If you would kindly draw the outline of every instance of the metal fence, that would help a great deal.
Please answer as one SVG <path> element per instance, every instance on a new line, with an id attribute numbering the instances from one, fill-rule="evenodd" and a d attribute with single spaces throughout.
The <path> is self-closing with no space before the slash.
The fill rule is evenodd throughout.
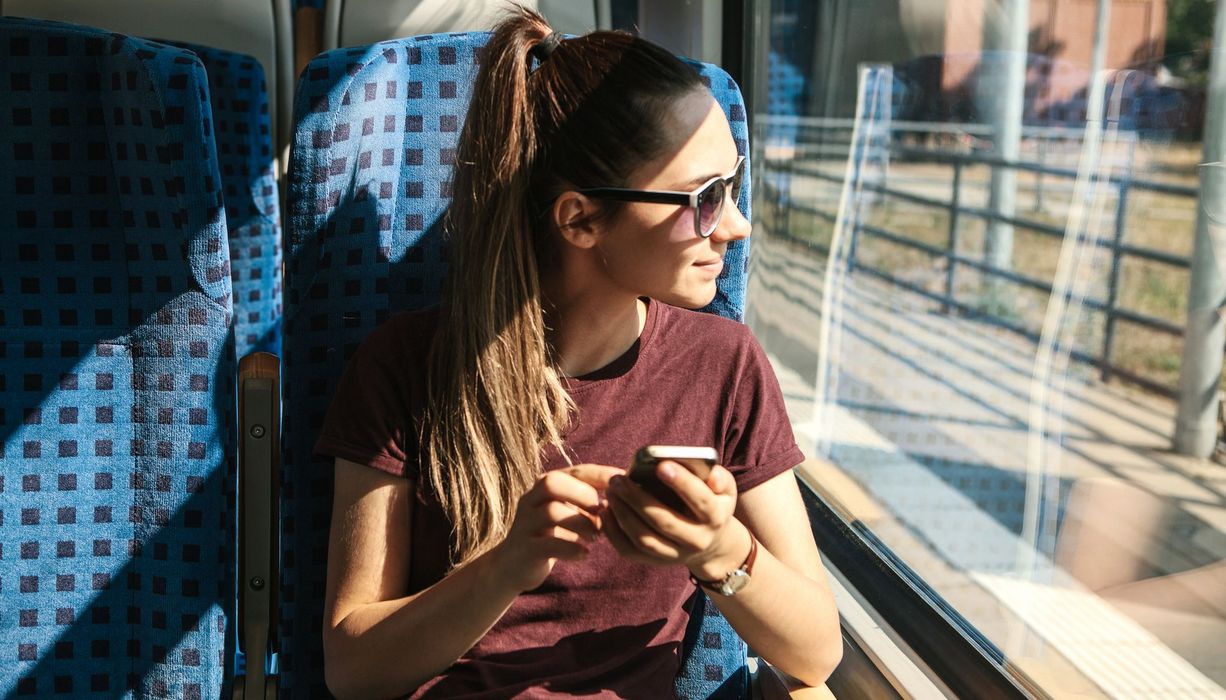
<path id="1" fill-rule="evenodd" d="M 949 218 L 945 245 L 933 245 L 902 233 L 856 220 L 848 259 L 849 270 L 858 270 L 941 303 L 946 314 L 951 308 L 1038 341 L 1038 332 L 997 314 L 971 305 L 956 298 L 954 282 L 958 268 L 969 268 L 987 276 L 1051 295 L 1054 290 L 1049 282 L 958 253 L 959 222 L 965 216 L 1006 223 L 1016 228 L 1057 239 L 1064 238 L 1064 228 L 1018 216 L 1009 216 L 984 207 L 969 206 L 963 201 L 964 171 L 970 167 L 1006 168 L 1036 174 L 1040 198 L 1043 178 L 1076 180 L 1077 170 L 1032 162 L 1011 162 L 990 155 L 891 145 L 889 158 L 945 166 L 950 170 L 951 196 L 944 200 L 901 190 L 883 183 L 862 182 L 862 189 L 890 198 L 945 212 Z M 1103 340 L 1097 354 L 1073 350 L 1072 357 L 1099 368 L 1104 381 L 1115 375 L 1162 395 L 1175 396 L 1176 388 L 1127 370 L 1112 360 L 1118 322 L 1122 321 L 1168 335 L 1183 337 L 1184 327 L 1164 319 L 1119 306 L 1121 270 L 1126 259 L 1144 260 L 1187 271 L 1189 258 L 1125 242 L 1130 192 L 1147 191 L 1190 198 L 1195 206 L 1197 188 L 1134 178 L 1126 162 L 1120 175 L 1110 175 L 1099 180 L 1115 187 L 1118 194 L 1111 237 L 1097 244 L 1110 250 L 1110 268 L 1106 299 L 1086 299 L 1086 306 L 1104 315 Z M 820 140 L 790 158 L 767 160 L 760 182 L 776 212 L 799 211 L 833 223 L 837 213 L 802 203 L 795 203 L 776 180 L 801 176 L 841 185 L 843 176 L 823 171 L 813 163 L 813 158 L 846 150 L 847 145 Z M 936 292 L 855 259 L 856 242 L 862 235 L 875 238 L 943 259 L 946 266 L 943 292 Z M 785 225 L 783 234 L 821 249 L 814 241 L 793 235 Z M 1067 134 L 1055 131 L 1054 138 L 1069 139 Z M 892 129 L 906 129 L 908 125 L 895 123 Z M 913 125 L 931 131 L 932 125 Z"/>

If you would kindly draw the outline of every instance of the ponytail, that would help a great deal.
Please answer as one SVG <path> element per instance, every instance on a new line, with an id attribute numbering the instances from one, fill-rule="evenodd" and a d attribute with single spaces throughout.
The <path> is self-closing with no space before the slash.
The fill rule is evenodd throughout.
<path id="1" fill-rule="evenodd" d="M 701 85 L 696 72 L 659 47 L 620 32 L 598 32 L 547 47 L 545 62 L 537 62 L 532 50 L 553 34 L 541 15 L 520 7 L 496 28 L 482 52 L 472 100 L 458 146 L 452 201 L 445 227 L 450 237 L 450 262 L 439 329 L 427 360 L 427 405 L 422 426 L 422 474 L 453 525 L 452 562 L 458 565 L 480 555 L 506 536 L 518 501 L 540 475 L 542 450 L 553 447 L 568 460 L 562 437 L 574 407 L 562 383 L 556 357 L 546 338 L 540 267 L 551 241 L 537 217 L 565 181 L 572 186 L 616 185 L 663 147 L 659 124 L 669 99 Z"/>

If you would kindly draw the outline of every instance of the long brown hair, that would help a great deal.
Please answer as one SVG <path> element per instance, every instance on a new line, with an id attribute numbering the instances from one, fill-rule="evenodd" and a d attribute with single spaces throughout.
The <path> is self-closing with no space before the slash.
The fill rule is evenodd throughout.
<path id="1" fill-rule="evenodd" d="M 670 101 L 702 87 L 698 73 L 662 48 L 626 33 L 602 31 L 562 41 L 546 60 L 538 63 L 529 53 L 552 31 L 542 16 L 519 7 L 495 29 L 481 54 L 472 100 L 458 146 L 453 202 L 448 215 L 450 265 L 439 329 L 428 359 L 428 404 L 423 423 L 424 474 L 454 528 L 452 563 L 463 563 L 488 550 L 506 535 L 517 501 L 541 473 L 541 452 L 551 446 L 563 453 L 563 435 L 573 406 L 562 383 L 555 354 L 547 341 L 540 273 L 550 258 L 552 242 L 543 212 L 562 187 L 622 186 L 634 169 L 668 147 L 661 124 Z"/>

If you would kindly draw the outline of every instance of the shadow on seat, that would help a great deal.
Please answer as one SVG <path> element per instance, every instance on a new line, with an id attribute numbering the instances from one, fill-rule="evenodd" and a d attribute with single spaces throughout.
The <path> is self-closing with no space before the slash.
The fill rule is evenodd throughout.
<path id="1" fill-rule="evenodd" d="M 218 697 L 233 649 L 227 631 L 233 612 L 232 529 L 233 363 L 232 309 L 226 234 L 204 68 L 191 52 L 104 31 L 54 22 L 0 17 L 0 152 L 6 160 L 0 193 L 0 499 L 0 551 L 6 556 L 0 598 L 0 625 L 11 656 L 0 672 L 0 695 Z"/>

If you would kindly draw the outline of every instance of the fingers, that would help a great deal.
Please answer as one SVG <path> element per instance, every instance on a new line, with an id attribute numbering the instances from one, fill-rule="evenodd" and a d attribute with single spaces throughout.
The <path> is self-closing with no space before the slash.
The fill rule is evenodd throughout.
<path id="1" fill-rule="evenodd" d="M 548 520 L 547 526 L 567 531 L 588 542 L 596 541 L 600 536 L 599 518 L 589 515 L 566 504 L 554 501 L 548 504 L 546 516 Z"/>
<path id="2" fill-rule="evenodd" d="M 682 556 L 680 547 L 649 525 L 632 506 L 618 496 L 614 496 L 609 503 L 609 510 L 616 519 L 622 533 L 634 548 L 644 553 L 666 560 L 675 560 Z M 657 506 L 666 511 L 665 506 Z"/>
<path id="3" fill-rule="evenodd" d="M 585 463 L 557 470 L 567 474 L 585 483 L 598 490 L 602 491 L 607 489 L 611 478 L 625 474 L 625 469 L 603 465 Z"/>
<path id="4" fill-rule="evenodd" d="M 530 490 L 519 499 L 514 520 L 506 537 L 498 546 L 497 551 L 502 552 L 526 571 L 518 580 L 523 591 L 536 587 L 549 575 L 557 561 L 583 561 L 589 556 L 589 548 L 600 536 L 605 502 L 601 493 L 613 476 L 621 474 L 624 470 L 598 465 L 579 465 L 563 470 L 554 470 L 540 477 Z"/>
<path id="5" fill-rule="evenodd" d="M 620 555 L 631 560 L 650 564 L 663 565 L 673 564 L 674 560 L 653 556 L 641 550 L 634 544 L 618 522 L 616 514 L 610 509 L 609 513 L 602 521 L 602 531 L 610 543 Z"/>
<path id="6" fill-rule="evenodd" d="M 582 464 L 551 471 L 541 477 L 521 502 L 519 531 L 537 541 L 537 554 L 563 560 L 578 560 L 587 557 L 588 546 L 604 534 L 617 551 L 628 558 L 650 564 L 667 565 L 684 561 L 707 549 L 735 506 L 736 486 L 731 474 L 721 467 L 715 466 L 705 481 L 674 461 L 664 460 L 657 467 L 657 476 L 678 494 L 695 516 L 679 514 L 624 477 L 625 470 L 597 464 Z M 607 503 L 603 497 L 606 489 L 609 495 Z"/>
<path id="7" fill-rule="evenodd" d="M 716 465 L 706 479 L 705 483 L 714 493 L 722 495 L 737 495 L 737 488 L 735 478 L 728 469 L 720 465 Z"/>
<path id="8" fill-rule="evenodd" d="M 668 544 L 670 552 L 677 552 L 683 559 L 703 549 L 711 539 L 713 530 L 709 526 L 691 521 L 662 504 L 652 496 L 634 485 L 624 490 L 611 490 L 608 513 L 620 514 L 623 530 L 638 524 L 650 535 Z M 649 541 L 646 549 L 662 555 L 663 549 L 652 548 Z M 640 532 L 636 530 L 629 534 Z"/>
<path id="9" fill-rule="evenodd" d="M 704 481 L 683 466 L 670 460 L 662 460 L 657 466 L 657 477 L 676 492 L 681 499 L 688 506 L 696 521 L 702 523 L 715 523 L 722 522 L 732 510 L 735 505 L 736 488 L 735 481 L 727 470 L 721 466 L 716 465 Z M 731 496 L 731 504 L 727 503 Z"/>
<path id="10" fill-rule="evenodd" d="M 538 542 L 538 555 L 570 560 L 586 558 L 590 545 L 600 537 L 599 525 L 594 523 L 592 517 L 566 504 L 558 502 L 551 502 L 541 510 L 547 521 L 534 537 Z"/>
<path id="11" fill-rule="evenodd" d="M 576 561 L 586 559 L 589 553 L 588 546 L 582 542 L 565 540 L 561 538 L 545 535 L 538 538 L 536 552 L 539 556 L 559 559 L 569 561 Z"/>
<path id="12" fill-rule="evenodd" d="M 600 537 L 601 521 L 600 516 L 590 514 L 569 503 L 558 501 L 549 501 L 542 505 L 520 510 L 513 528 L 527 535 L 536 536 L 556 536 L 569 541 L 593 542 Z"/>
<path id="13" fill-rule="evenodd" d="M 577 507 L 593 513 L 598 512 L 602 504 L 600 494 L 596 488 L 582 477 L 591 478 L 591 470 L 574 472 L 569 468 L 549 472 L 541 477 L 525 497 L 530 506 L 539 506 L 551 501 L 559 501 L 572 504 Z"/>

